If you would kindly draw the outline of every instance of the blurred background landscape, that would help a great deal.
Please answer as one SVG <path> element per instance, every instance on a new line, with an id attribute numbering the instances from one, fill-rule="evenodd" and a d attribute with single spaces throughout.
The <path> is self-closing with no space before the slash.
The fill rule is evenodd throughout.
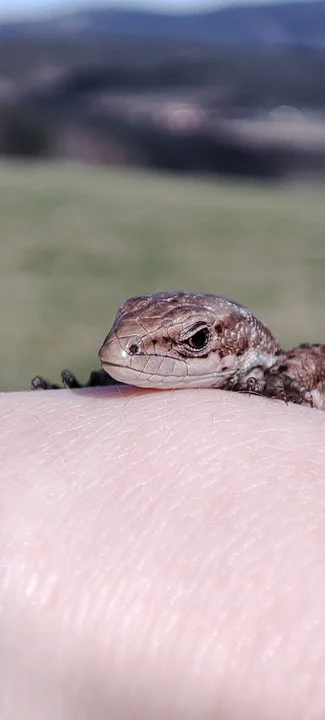
<path id="1" fill-rule="evenodd" d="M 83 380 L 98 363 L 95 355 L 111 324 L 117 308 L 125 297 L 166 289 L 184 289 L 228 295 L 245 304 L 262 317 L 285 346 L 305 341 L 324 342 L 325 271 L 325 0 L 296 0 L 247 5 L 228 2 L 206 5 L 189 0 L 179 8 L 169 0 L 163 11 L 157 0 L 142 5 L 79 3 L 48 5 L 45 0 L 16 0 L 0 6 L 0 223 L 1 233 L 0 294 L 0 390 L 27 389 L 35 373 L 58 380 L 59 370 L 70 366 Z"/>

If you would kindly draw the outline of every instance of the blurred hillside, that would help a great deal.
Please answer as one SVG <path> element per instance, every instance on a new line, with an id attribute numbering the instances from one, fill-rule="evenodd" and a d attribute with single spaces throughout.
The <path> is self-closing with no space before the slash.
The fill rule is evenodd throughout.
<path id="1" fill-rule="evenodd" d="M 174 15 L 106 9 L 91 9 L 33 21 L 4 23 L 0 27 L 0 155 L 11 157 L 64 159 L 94 164 L 147 167 L 160 170 L 243 175 L 270 178 L 325 178 L 325 0 L 302 0 L 289 3 L 226 7 L 198 14 Z"/>
<path id="2" fill-rule="evenodd" d="M 41 18 L 36 21 L 4 23 L 0 29 L 0 37 L 37 37 L 44 35 L 58 38 L 85 39 L 112 36 L 147 38 L 154 39 L 159 38 L 196 41 L 207 44 L 213 43 L 287 45 L 301 45 L 311 47 L 325 47 L 325 0 L 299 0 L 295 2 L 272 3 L 257 5 L 232 5 L 198 13 L 172 14 L 149 11 L 102 8 L 97 8 L 63 13 L 48 19 Z"/>

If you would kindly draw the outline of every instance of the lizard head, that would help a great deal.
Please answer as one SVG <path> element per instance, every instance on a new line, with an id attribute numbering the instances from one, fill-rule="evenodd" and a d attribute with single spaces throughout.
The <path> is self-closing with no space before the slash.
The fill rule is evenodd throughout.
<path id="1" fill-rule="evenodd" d="M 247 359 L 251 358 L 249 365 L 258 364 L 260 358 L 270 366 L 269 358 L 278 349 L 278 345 L 269 330 L 243 306 L 227 298 L 211 295 L 180 292 L 165 292 L 152 295 L 138 296 L 125 301 L 118 310 L 113 326 L 98 353 L 103 369 L 118 381 L 144 387 L 160 388 L 195 387 L 226 387 L 239 377 L 242 370 L 247 372 Z"/>

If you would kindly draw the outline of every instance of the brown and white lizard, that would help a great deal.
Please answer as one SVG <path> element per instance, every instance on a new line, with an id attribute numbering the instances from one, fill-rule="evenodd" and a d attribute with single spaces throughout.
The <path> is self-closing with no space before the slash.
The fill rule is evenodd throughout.
<path id="1" fill-rule="evenodd" d="M 65 369 L 61 375 L 65 387 L 73 388 L 125 383 L 148 388 L 212 387 L 235 391 L 251 392 L 325 410 L 325 345 L 315 345 L 303 344 L 289 351 L 283 350 L 266 325 L 241 304 L 221 296 L 175 291 L 135 297 L 125 301 L 119 309 L 112 327 L 99 351 L 102 370 L 92 372 L 87 383 L 81 386 L 73 374 Z M 32 389 L 58 389 L 57 385 L 37 375 L 31 383 Z"/>

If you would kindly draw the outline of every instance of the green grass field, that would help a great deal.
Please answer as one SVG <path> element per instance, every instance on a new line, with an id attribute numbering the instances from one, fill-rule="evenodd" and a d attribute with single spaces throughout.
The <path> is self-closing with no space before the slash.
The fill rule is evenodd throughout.
<path id="1" fill-rule="evenodd" d="M 228 295 L 246 304 L 267 323 L 285 345 L 306 341 L 325 341 L 324 313 L 325 303 L 325 188 L 237 184 L 134 173 L 112 172 L 96 168 L 37 165 L 11 165 L 3 163 L 0 167 L 0 217 L 1 231 L 0 298 L 1 302 L 0 385 L 1 390 L 28 389 L 31 377 L 37 373 L 58 380 L 60 368 L 71 367 L 83 380 L 97 363 L 97 350 L 108 331 L 118 305 L 128 296 L 166 289 L 189 289 Z"/>

